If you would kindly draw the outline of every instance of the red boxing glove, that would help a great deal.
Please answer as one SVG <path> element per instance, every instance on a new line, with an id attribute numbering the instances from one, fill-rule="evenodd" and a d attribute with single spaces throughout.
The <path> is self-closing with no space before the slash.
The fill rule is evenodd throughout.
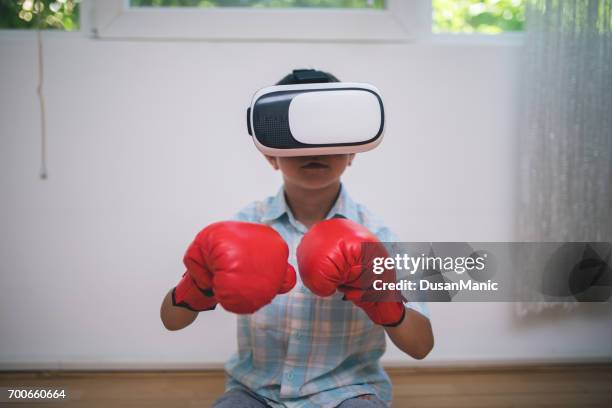
<path id="1" fill-rule="evenodd" d="M 381 275 L 374 275 L 371 267 L 374 257 L 388 257 L 387 252 L 376 236 L 364 227 L 347 219 L 336 218 L 321 222 L 313 226 L 304 236 L 297 250 L 297 258 L 300 275 L 305 286 L 318 296 L 330 296 L 338 290 L 344 293 L 345 298 L 364 310 L 374 323 L 386 326 L 397 326 L 402 322 L 405 315 L 405 309 L 400 292 L 382 291 L 374 291 L 372 287 L 373 281 L 379 279 L 385 282 L 395 282 L 395 271 L 386 271 Z M 366 246 L 362 243 L 371 243 Z"/>
<path id="2" fill-rule="evenodd" d="M 263 306 L 271 302 L 277 294 L 285 293 L 292 289 L 296 282 L 295 270 L 288 262 L 289 249 L 283 238 L 271 227 L 260 224 L 232 221 L 213 223 L 198 234 L 184 256 L 184 261 L 187 271 L 173 293 L 173 304 L 197 311 L 213 309 L 218 301 L 227 311 L 242 314 L 253 313 Z"/>

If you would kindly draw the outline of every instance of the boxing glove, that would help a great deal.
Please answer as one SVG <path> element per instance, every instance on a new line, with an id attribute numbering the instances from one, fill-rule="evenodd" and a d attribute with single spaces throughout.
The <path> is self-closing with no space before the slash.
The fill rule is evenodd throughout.
<path id="1" fill-rule="evenodd" d="M 263 306 L 271 302 L 277 294 L 285 293 L 292 289 L 296 281 L 295 271 L 288 261 L 289 249 L 283 238 L 273 228 L 261 224 L 233 221 L 213 223 L 201 231 L 189 247 L 183 259 L 184 264 L 187 270 L 181 281 L 173 292 L 173 304 L 198 311 L 213 309 L 218 302 L 226 310 L 240 314 L 253 313 Z"/>
<path id="2" fill-rule="evenodd" d="M 330 296 L 338 290 L 344 293 L 344 299 L 352 301 L 355 305 L 363 309 L 374 323 L 386 326 L 397 326 L 403 321 L 405 310 L 400 292 L 375 291 L 372 286 L 375 280 L 379 279 L 387 283 L 395 281 L 395 270 L 387 270 L 381 275 L 375 275 L 371 268 L 374 258 L 388 256 L 383 244 L 366 228 L 350 220 L 337 218 L 316 223 L 304 236 L 297 250 L 297 258 L 300 276 L 305 286 L 318 296 Z"/>

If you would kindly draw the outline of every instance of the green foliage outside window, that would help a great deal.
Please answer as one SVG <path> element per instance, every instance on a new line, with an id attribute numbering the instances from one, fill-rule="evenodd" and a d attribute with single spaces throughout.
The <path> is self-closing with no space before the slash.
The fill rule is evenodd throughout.
<path id="1" fill-rule="evenodd" d="M 433 25 L 432 29 L 434 32 L 467 33 L 475 32 L 489 34 L 494 34 L 504 32 L 523 31 L 525 16 L 525 4 L 528 0 L 433 0 Z"/>
<path id="2" fill-rule="evenodd" d="M 68 31 L 79 29 L 79 0 L 0 0 L 0 28 L 19 29 L 58 29 Z"/>

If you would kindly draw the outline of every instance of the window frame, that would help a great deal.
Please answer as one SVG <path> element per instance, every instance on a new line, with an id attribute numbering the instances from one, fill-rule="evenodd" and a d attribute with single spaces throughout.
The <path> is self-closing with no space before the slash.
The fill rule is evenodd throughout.
<path id="1" fill-rule="evenodd" d="M 385 10 L 327 9 L 205 8 L 190 7 L 172 8 L 131 8 L 128 0 L 84 0 L 81 4 L 81 31 L 98 38 L 108 39 L 181 40 L 230 41 L 302 41 L 389 42 L 413 41 L 417 37 L 431 33 L 431 0 L 387 0 Z M 227 32 L 226 27 L 231 27 L 231 31 Z"/>
<path id="2" fill-rule="evenodd" d="M 298 42 L 352 42 L 356 43 L 397 42 L 413 42 L 448 45 L 484 45 L 519 46 L 525 42 L 525 32 L 505 32 L 498 34 L 433 32 L 432 0 L 387 0 L 387 10 L 292 9 L 272 9 L 228 8 L 222 9 L 191 8 L 129 9 L 129 0 L 82 0 L 79 24 L 79 29 L 72 31 L 44 30 L 45 37 L 73 38 L 79 36 L 102 39 L 125 40 L 183 41 Z M 182 26 L 187 21 L 204 27 L 212 18 L 222 18 L 224 23 L 234 28 L 237 22 L 242 21 L 239 32 L 227 33 L 220 29 L 221 24 L 191 31 Z M 14 38 L 29 37 L 37 30 L 13 29 L 0 29 L 0 34 Z M 276 22 L 279 15 L 284 15 L 283 24 L 274 26 L 272 30 L 262 30 L 260 25 L 253 24 L 253 16 L 260 22 Z M 164 20 L 173 20 L 166 26 L 160 27 L 155 24 L 163 14 Z M 309 18 L 316 18 L 318 31 L 313 30 Z M 337 19 L 344 19 L 345 25 L 336 24 Z M 295 22 L 301 23 L 300 30 L 296 30 Z M 325 24 L 320 28 L 322 19 Z M 364 32 L 363 27 L 369 28 Z"/>

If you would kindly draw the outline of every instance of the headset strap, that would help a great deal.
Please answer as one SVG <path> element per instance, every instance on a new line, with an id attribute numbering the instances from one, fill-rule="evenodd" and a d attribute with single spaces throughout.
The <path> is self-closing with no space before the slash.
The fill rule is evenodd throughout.
<path id="1" fill-rule="evenodd" d="M 330 77 L 326 73 L 312 69 L 297 69 L 293 71 L 293 76 L 295 80 L 298 84 L 313 83 L 324 83 L 331 82 Z"/>

